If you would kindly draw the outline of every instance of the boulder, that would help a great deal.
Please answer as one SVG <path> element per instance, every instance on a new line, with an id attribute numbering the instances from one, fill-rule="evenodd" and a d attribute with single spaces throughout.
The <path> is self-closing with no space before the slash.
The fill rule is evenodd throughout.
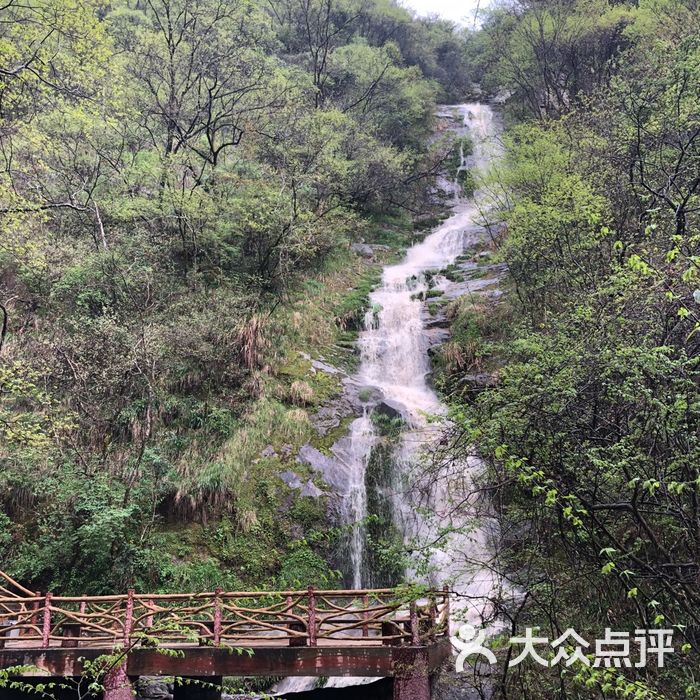
<path id="1" fill-rule="evenodd" d="M 289 487 L 294 489 L 298 489 L 302 487 L 302 483 L 301 479 L 298 474 L 289 470 L 279 473 L 280 479 Z"/>
<path id="2" fill-rule="evenodd" d="M 379 413 L 387 416 L 393 419 L 398 418 L 406 420 L 409 414 L 407 407 L 399 402 L 391 399 L 384 399 L 378 403 L 374 410 Z"/>
<path id="3" fill-rule="evenodd" d="M 374 386 L 370 385 L 357 386 L 357 398 L 360 405 L 376 403 L 382 400 L 383 396 L 381 390 Z"/>
<path id="4" fill-rule="evenodd" d="M 322 407 L 317 413 L 312 416 L 312 421 L 315 428 L 319 435 L 323 436 L 339 426 L 343 415 L 338 402 L 334 402 Z"/>
<path id="5" fill-rule="evenodd" d="M 305 444 L 300 450 L 297 458 L 299 462 L 305 464 L 315 471 L 321 474 L 325 482 L 340 493 L 344 493 L 347 485 L 347 476 L 337 460 L 327 456 L 309 444 Z"/>
<path id="6" fill-rule="evenodd" d="M 367 244 L 363 243 L 353 243 L 351 246 L 351 250 L 362 257 L 369 259 L 372 259 L 374 256 L 374 252 L 371 246 Z"/>
<path id="7" fill-rule="evenodd" d="M 468 385 L 472 391 L 479 391 L 497 385 L 497 375 L 492 373 L 482 372 L 480 373 L 472 373 L 463 375 L 460 380 L 460 383 Z"/>
<path id="8" fill-rule="evenodd" d="M 136 684 L 137 697 L 143 700 L 172 700 L 173 696 L 172 691 L 172 686 L 164 679 L 160 677 L 140 676 Z"/>

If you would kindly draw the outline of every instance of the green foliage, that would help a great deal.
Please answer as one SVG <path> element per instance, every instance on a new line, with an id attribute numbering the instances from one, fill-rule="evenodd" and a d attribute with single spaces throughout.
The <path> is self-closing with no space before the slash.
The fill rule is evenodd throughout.
<path id="1" fill-rule="evenodd" d="M 441 271 L 441 274 L 451 282 L 464 282 L 464 275 L 460 268 L 455 264 L 450 264 L 448 267 Z"/>
<path id="2" fill-rule="evenodd" d="M 284 589 L 294 588 L 292 589 L 304 588 L 313 585 L 325 584 L 332 588 L 334 577 L 325 560 L 307 546 L 300 546 L 289 554 L 282 565 L 278 578 L 279 586 Z"/>
<path id="3" fill-rule="evenodd" d="M 528 697 L 693 697 L 699 689 L 690 668 L 696 666 L 697 587 L 694 583 L 698 534 L 688 517 L 695 509 L 699 485 L 697 437 L 700 413 L 696 287 L 698 246 L 697 169 L 697 17 L 688 2 L 654 3 L 523 3 L 512 11 L 496 11 L 486 29 L 501 55 L 499 76 L 511 88 L 510 115 L 531 113 L 543 122 L 513 125 L 507 133 L 505 157 L 489 184 L 497 203 L 491 215 L 503 228 L 494 239 L 509 271 L 507 307 L 458 305 L 450 309 L 454 335 L 437 360 L 456 415 L 484 458 L 504 534 L 504 570 L 517 589 L 529 592 L 528 604 L 518 613 L 517 626 L 538 626 L 551 632 L 568 627 L 599 632 L 612 623 L 619 629 L 673 627 L 677 654 L 666 669 L 585 670 L 560 675 L 513 669 L 504 675 L 504 693 L 527 691 Z M 474 395 L 460 390 L 460 379 L 482 364 L 497 365 L 498 383 Z M 493 332 L 505 312 L 509 327 Z"/>
<path id="4" fill-rule="evenodd" d="M 397 438 L 400 434 L 406 422 L 400 417 L 392 417 L 382 412 L 374 410 L 371 414 L 370 418 L 375 429 L 382 436 L 391 439 Z"/>
<path id="5" fill-rule="evenodd" d="M 372 584 L 378 587 L 395 586 L 402 580 L 405 568 L 403 559 L 404 549 L 402 539 L 394 524 L 391 494 L 394 483 L 394 471 L 395 467 L 392 440 L 399 436 L 400 426 L 390 419 L 378 422 L 385 427 L 390 424 L 389 433 L 383 433 L 390 441 L 374 446 L 371 452 L 365 475 L 365 484 L 368 498 L 367 509 L 369 517 L 366 525 L 368 568 L 372 573 Z M 382 414 L 372 413 L 374 422 L 374 416 Z"/>
<path id="6" fill-rule="evenodd" d="M 566 111 L 586 92 L 593 90 L 606 80 L 609 65 L 628 44 L 626 29 L 635 19 L 635 3 L 613 2 L 606 0 L 578 0 L 570 3 L 556 0 L 540 3 L 524 3 L 494 9 L 486 23 L 484 39 L 476 46 L 477 60 L 487 69 L 487 85 L 511 91 L 513 96 L 512 107 L 517 114 L 544 118 L 555 117 Z"/>
<path id="7" fill-rule="evenodd" d="M 364 328 L 364 317 L 369 301 L 369 295 L 380 280 L 380 271 L 375 269 L 369 269 L 349 295 L 343 298 L 341 302 L 335 310 L 335 315 L 339 326 L 344 329 L 361 330 Z"/>

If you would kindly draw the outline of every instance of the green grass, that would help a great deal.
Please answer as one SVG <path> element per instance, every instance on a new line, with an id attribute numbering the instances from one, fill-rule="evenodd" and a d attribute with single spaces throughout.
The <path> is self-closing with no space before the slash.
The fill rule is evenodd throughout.
<path id="1" fill-rule="evenodd" d="M 399 417 L 395 417 L 393 418 L 383 413 L 374 410 L 371 414 L 371 421 L 379 434 L 383 437 L 394 439 L 398 438 L 405 425 L 405 421 Z"/>
<path id="2" fill-rule="evenodd" d="M 424 297 L 426 300 L 440 297 L 444 295 L 444 291 L 443 290 L 435 289 L 430 289 L 425 293 Z"/>
<path id="3" fill-rule="evenodd" d="M 451 264 L 441 271 L 442 275 L 452 282 L 462 282 L 465 280 L 463 271 L 458 268 L 456 264 Z"/>

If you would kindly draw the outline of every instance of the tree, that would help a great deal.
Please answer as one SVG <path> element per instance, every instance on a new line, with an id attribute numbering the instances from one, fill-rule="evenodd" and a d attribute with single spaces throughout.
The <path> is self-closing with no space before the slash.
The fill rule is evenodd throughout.
<path id="1" fill-rule="evenodd" d="M 526 2 L 495 11 L 490 17 L 485 28 L 494 51 L 490 60 L 495 64 L 496 80 L 504 88 L 515 92 L 521 107 L 531 116 L 539 118 L 555 117 L 567 111 L 576 104 L 580 96 L 605 83 L 610 78 L 610 61 L 629 45 L 624 31 L 633 18 L 633 11 L 625 5 L 611 6 L 605 0 L 583 1 L 571 3 L 555 0 L 547 2 Z"/>
<path id="2" fill-rule="evenodd" d="M 195 180 L 200 183 L 206 166 L 216 167 L 225 152 L 238 145 L 250 119 L 258 112 L 271 108 L 276 98 L 267 92 L 270 83 L 271 65 L 263 53 L 268 41 L 262 15 L 249 3 L 214 0 L 148 0 L 141 11 L 119 8 L 108 17 L 123 48 L 133 52 L 128 69 L 137 86 L 136 105 L 143 119 L 142 126 L 151 136 L 154 145 L 166 156 L 185 152 L 195 160 L 190 162 Z"/>

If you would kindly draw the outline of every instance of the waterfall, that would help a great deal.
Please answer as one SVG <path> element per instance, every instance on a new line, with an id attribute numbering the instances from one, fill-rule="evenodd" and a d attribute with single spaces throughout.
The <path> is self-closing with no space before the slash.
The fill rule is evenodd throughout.
<path id="1" fill-rule="evenodd" d="M 367 493 L 365 485 L 365 474 L 372 447 L 375 442 L 375 432 L 368 412 L 365 407 L 363 416 L 353 421 L 350 430 L 349 472 L 350 476 L 349 492 L 345 501 L 344 516 L 346 522 L 353 524 L 350 540 L 350 557 L 352 572 L 352 588 L 359 589 L 363 587 L 362 577 L 365 564 L 366 541 Z"/>
<path id="2" fill-rule="evenodd" d="M 440 542 L 430 554 L 433 573 L 422 577 L 432 585 L 450 583 L 474 599 L 487 597 L 497 583 L 484 571 L 459 571 L 462 563 L 455 560 L 454 551 L 466 552 L 470 560 L 487 556 L 487 533 L 478 529 L 469 531 L 465 516 L 452 506 L 469 490 L 469 475 L 480 467 L 476 460 L 451 466 L 451 473 L 444 473 L 428 487 L 421 483 L 420 472 L 421 457 L 441 435 L 444 425 L 434 417 L 445 415 L 446 409 L 429 383 L 428 338 L 424 329 L 422 295 L 428 288 L 426 272 L 443 269 L 463 253 L 470 233 L 477 229 L 479 193 L 474 199 L 457 196 L 451 216 L 421 242 L 411 247 L 402 262 L 385 268 L 380 286 L 370 295 L 371 312 L 367 316 L 365 327 L 358 340 L 361 359 L 356 382 L 375 387 L 400 410 L 407 425 L 395 454 L 393 494 L 392 498 L 394 523 L 408 544 L 417 540 Z M 358 523 L 367 516 L 367 496 L 358 494 L 357 489 L 363 490 L 368 459 L 376 440 L 367 412 L 352 427 L 349 454 L 343 456 L 350 471 L 352 486 L 347 498 L 348 523 L 355 523 L 350 550 L 353 587 L 367 586 L 370 578 L 363 566 L 366 559 L 364 530 Z M 459 112 L 462 123 L 452 130 L 458 138 L 469 135 L 474 145 L 473 156 L 465 156 L 461 143 L 459 172 L 466 168 L 485 169 L 498 153 L 496 121 L 489 105 L 466 104 L 445 109 Z M 449 539 L 440 532 L 448 526 L 456 533 Z M 429 510 L 436 515 L 432 518 L 425 515 Z"/>
<path id="3" fill-rule="evenodd" d="M 476 528 L 470 527 L 471 516 L 455 505 L 469 502 L 470 476 L 480 468 L 476 458 L 450 465 L 426 484 L 421 470 L 422 458 L 442 436 L 447 410 L 429 384 L 428 338 L 425 331 L 419 294 L 428 290 L 427 272 L 440 270 L 452 263 L 464 250 L 471 232 L 477 229 L 479 192 L 474 199 L 460 197 L 461 189 L 455 181 L 455 199 L 450 217 L 419 243 L 411 247 L 401 263 L 384 268 L 381 285 L 370 295 L 370 308 L 358 341 L 361 359 L 354 381 L 360 386 L 376 387 L 401 413 L 406 425 L 395 453 L 391 502 L 394 524 L 408 546 L 415 542 L 437 543 L 429 549 L 429 571 L 410 570 L 407 575 L 436 587 L 447 583 L 462 596 L 451 602 L 451 609 L 475 625 L 489 614 L 488 599 L 500 583 L 486 567 L 478 565 L 489 557 L 489 539 L 485 519 Z M 336 458 L 342 462 L 349 476 L 342 511 L 345 522 L 352 527 L 349 539 L 350 578 L 354 589 L 371 585 L 371 572 L 367 571 L 366 530 L 367 506 L 366 473 L 372 449 L 378 440 L 367 406 L 362 415 L 352 422 L 348 439 L 333 447 Z M 461 150 L 460 171 L 470 167 L 483 171 L 498 154 L 496 121 L 489 105 L 466 104 L 443 109 L 460 113 L 462 123 L 452 130 L 458 137 L 469 135 L 474 143 L 474 155 L 467 158 Z M 271 690 L 276 695 L 313 689 L 318 681 L 312 677 L 286 678 Z M 329 679 L 325 687 L 346 687 L 376 680 L 347 677 Z M 468 566 L 466 560 L 477 562 L 476 566 Z M 444 183 L 447 190 L 453 183 Z"/>

